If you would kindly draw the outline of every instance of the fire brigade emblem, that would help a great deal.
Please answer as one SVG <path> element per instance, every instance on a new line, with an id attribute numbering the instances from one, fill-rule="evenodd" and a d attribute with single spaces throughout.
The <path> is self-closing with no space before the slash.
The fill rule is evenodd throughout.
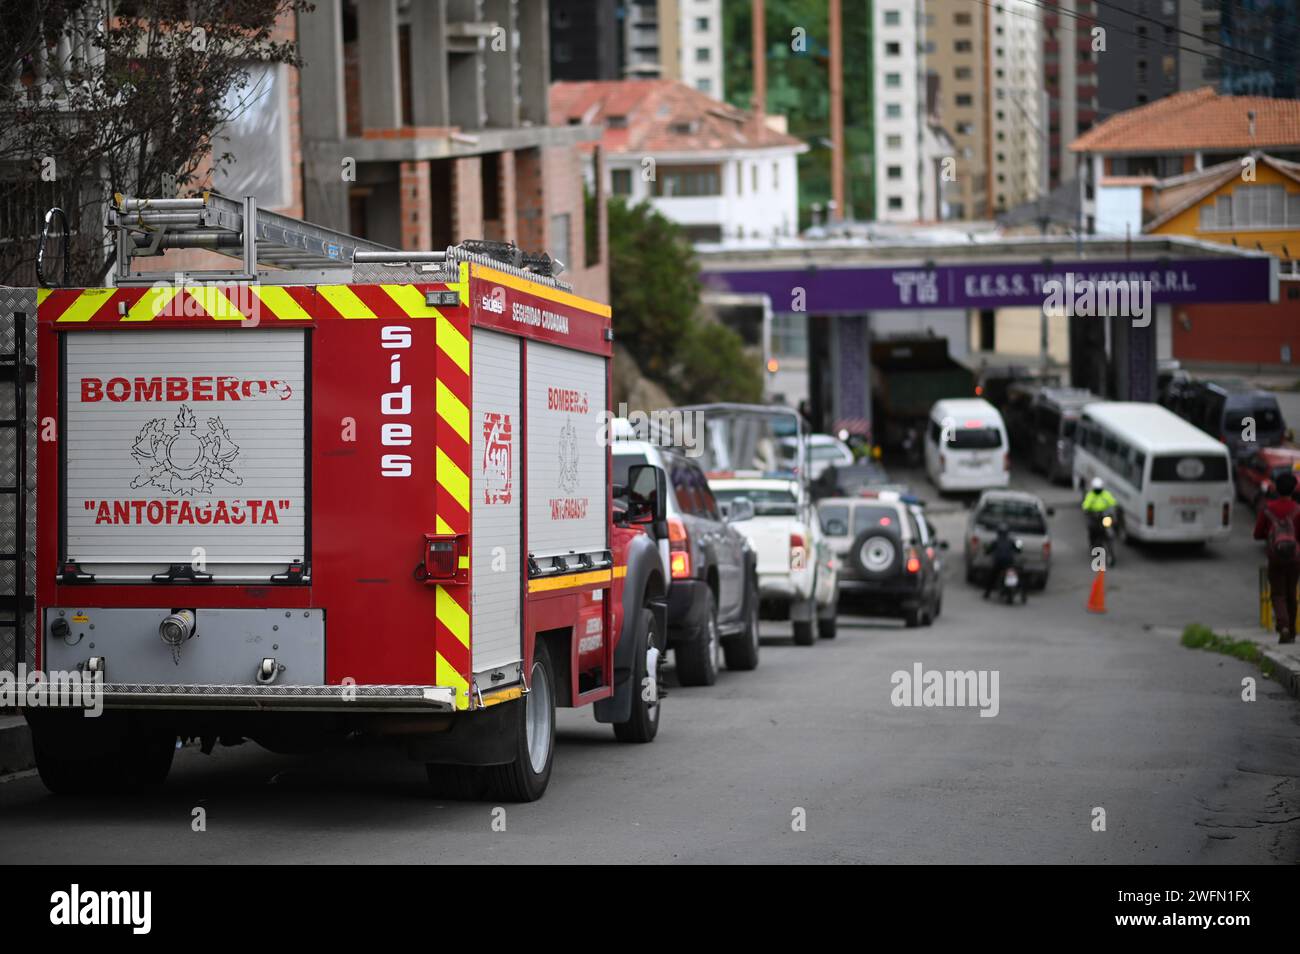
<path id="1" fill-rule="evenodd" d="M 173 422 L 159 417 L 147 422 L 136 437 L 131 453 L 141 468 L 141 473 L 132 479 L 131 488 L 153 486 L 180 496 L 212 493 L 214 480 L 237 486 L 242 484 L 242 478 L 234 473 L 232 466 L 240 451 L 219 417 L 208 418 L 205 423 L 205 431 L 201 434 L 195 415 L 187 405 L 182 404 Z"/>
<path id="2" fill-rule="evenodd" d="M 570 419 L 561 430 L 558 445 L 559 464 L 558 483 L 564 494 L 573 495 L 578 490 L 579 481 L 578 440 L 577 431 Z"/>
<path id="3" fill-rule="evenodd" d="M 483 423 L 484 443 L 483 467 L 485 504 L 510 504 L 512 497 L 512 476 L 511 455 L 512 437 L 510 415 L 504 413 L 486 412 Z"/>

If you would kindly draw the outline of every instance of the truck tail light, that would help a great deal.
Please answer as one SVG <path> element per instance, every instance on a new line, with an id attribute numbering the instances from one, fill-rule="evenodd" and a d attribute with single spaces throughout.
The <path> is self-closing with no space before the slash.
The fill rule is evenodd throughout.
<path id="1" fill-rule="evenodd" d="M 1224 502 L 1222 506 L 1222 524 L 1226 527 L 1230 525 L 1230 512 L 1231 506 L 1229 502 Z"/>
<path id="2" fill-rule="evenodd" d="M 1051 554 L 1051 541 L 1044 541 L 1042 548 L 1042 554 L 1045 559 L 1050 558 Z"/>
<path id="3" fill-rule="evenodd" d="M 1010 457 L 1009 452 L 1004 452 L 1003 459 L 1003 468 L 1004 472 L 1009 472 L 1011 468 L 1010 461 Z"/>
<path id="4" fill-rule="evenodd" d="M 938 466 L 941 471 L 945 468 L 946 464 L 946 457 L 942 452 L 938 456 Z"/>
<path id="5" fill-rule="evenodd" d="M 679 518 L 669 518 L 668 523 L 670 558 L 670 574 L 673 579 L 682 579 L 691 577 L 692 569 L 689 548 L 689 538 L 683 521 Z"/>
<path id="6" fill-rule="evenodd" d="M 789 539 L 790 555 L 790 569 L 795 571 L 804 569 L 806 559 L 806 551 L 804 538 L 802 534 L 792 532 Z"/>
<path id="7" fill-rule="evenodd" d="M 468 582 L 468 566 L 467 539 L 465 534 L 425 534 L 425 550 L 423 562 L 416 567 L 414 575 L 417 580 L 432 585 L 438 582 Z"/>
<path id="8" fill-rule="evenodd" d="M 906 564 L 906 569 L 908 573 L 913 574 L 920 572 L 921 568 L 921 562 L 915 549 L 909 551 L 909 555 Z"/>
<path id="9" fill-rule="evenodd" d="M 1146 526 L 1154 526 L 1154 519 L 1155 513 L 1154 508 L 1154 504 L 1148 502 L 1146 509 Z"/>

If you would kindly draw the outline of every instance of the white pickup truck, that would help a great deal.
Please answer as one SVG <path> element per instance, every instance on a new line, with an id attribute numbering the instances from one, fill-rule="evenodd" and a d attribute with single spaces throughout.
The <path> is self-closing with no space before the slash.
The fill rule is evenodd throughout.
<path id="1" fill-rule="evenodd" d="M 725 512 L 730 512 L 733 525 L 746 535 L 756 553 L 761 616 L 770 619 L 791 619 L 794 641 L 801 646 L 814 643 L 813 622 L 820 638 L 833 638 L 836 633 L 836 607 L 838 596 L 838 563 L 824 537 L 815 510 L 805 490 L 797 480 L 779 477 L 712 476 L 708 484 Z M 754 514 L 747 518 L 731 509 L 739 501 L 743 510 L 747 500 Z"/>

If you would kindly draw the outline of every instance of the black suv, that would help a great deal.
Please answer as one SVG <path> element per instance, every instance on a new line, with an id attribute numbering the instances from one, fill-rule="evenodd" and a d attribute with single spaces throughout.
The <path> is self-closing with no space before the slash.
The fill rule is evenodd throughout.
<path id="1" fill-rule="evenodd" d="M 842 602 L 862 603 L 869 614 L 902 617 L 908 627 L 929 626 L 942 611 L 942 551 L 948 548 L 946 541 L 938 540 L 921 507 L 895 492 L 881 491 L 872 496 L 825 498 L 817 504 L 823 531 L 840 564 L 839 581 Z"/>
<path id="2" fill-rule="evenodd" d="M 730 524 L 747 516 L 741 511 L 724 518 L 701 468 L 692 460 L 674 450 L 636 439 L 613 441 L 613 484 L 625 484 L 630 466 L 651 463 L 664 469 L 668 477 L 667 513 L 668 539 L 658 541 L 668 579 L 668 644 L 674 651 L 678 681 L 685 686 L 712 685 L 716 680 L 723 654 L 728 669 L 745 670 L 757 668 L 759 648 L 758 598 L 755 554 L 744 535 Z"/>

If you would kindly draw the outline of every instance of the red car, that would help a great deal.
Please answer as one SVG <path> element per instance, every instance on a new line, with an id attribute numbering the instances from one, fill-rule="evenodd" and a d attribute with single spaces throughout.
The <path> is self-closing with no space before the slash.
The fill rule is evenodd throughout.
<path id="1" fill-rule="evenodd" d="M 1295 472 L 1300 478 L 1300 447 L 1274 447 L 1261 449 L 1237 461 L 1235 473 L 1236 490 L 1238 497 L 1258 511 L 1260 505 L 1273 491 L 1273 482 L 1283 472 Z"/>

